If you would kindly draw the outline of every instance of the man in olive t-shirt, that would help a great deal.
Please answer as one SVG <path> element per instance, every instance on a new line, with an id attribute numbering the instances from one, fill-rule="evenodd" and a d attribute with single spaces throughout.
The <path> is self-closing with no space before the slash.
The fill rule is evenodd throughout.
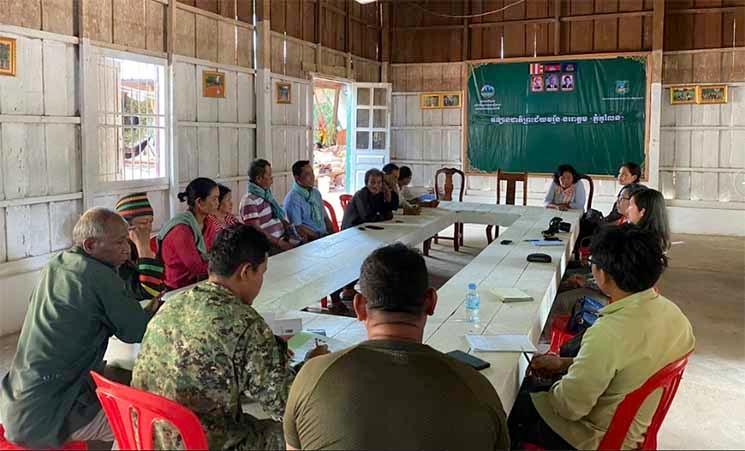
<path id="1" fill-rule="evenodd" d="M 316 358 L 306 363 L 292 385 L 284 417 L 284 431 L 288 449 L 431 449 L 448 450 L 471 449 L 487 450 L 510 449 L 505 414 L 498 396 L 488 380 L 473 369 L 423 344 L 422 339 L 426 318 L 434 313 L 437 292 L 429 286 L 426 266 L 422 255 L 399 243 L 374 251 L 362 264 L 360 281 L 361 293 L 355 297 L 354 306 L 358 319 L 365 322 L 369 340 L 349 349 Z"/>

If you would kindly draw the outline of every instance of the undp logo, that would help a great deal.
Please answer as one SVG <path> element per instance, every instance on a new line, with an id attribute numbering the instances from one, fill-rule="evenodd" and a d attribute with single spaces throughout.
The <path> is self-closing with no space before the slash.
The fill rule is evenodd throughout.
<path id="1" fill-rule="evenodd" d="M 494 97 L 495 93 L 495 89 L 493 86 L 486 84 L 487 85 L 483 85 L 480 91 L 481 96 L 484 98 L 488 99 Z"/>

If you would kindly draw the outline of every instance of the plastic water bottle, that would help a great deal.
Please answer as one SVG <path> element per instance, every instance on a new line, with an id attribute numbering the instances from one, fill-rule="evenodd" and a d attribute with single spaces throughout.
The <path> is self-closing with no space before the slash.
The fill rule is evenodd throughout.
<path id="1" fill-rule="evenodd" d="M 480 299 L 479 295 L 477 291 L 477 285 L 474 283 L 469 283 L 468 290 L 465 302 L 466 312 L 466 322 L 478 324 L 479 322 Z"/>

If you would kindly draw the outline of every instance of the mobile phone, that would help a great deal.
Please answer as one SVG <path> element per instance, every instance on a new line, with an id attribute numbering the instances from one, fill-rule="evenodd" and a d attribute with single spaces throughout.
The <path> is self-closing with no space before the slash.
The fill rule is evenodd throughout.
<path id="1" fill-rule="evenodd" d="M 459 361 L 468 365 L 477 370 L 482 370 L 490 367 L 490 363 L 472 355 L 463 352 L 459 350 L 453 350 L 455 351 L 448 352 L 447 355 Z"/>
<path id="2" fill-rule="evenodd" d="M 384 227 L 380 226 L 372 225 L 368 225 L 366 226 L 368 229 L 377 230 L 384 230 Z"/>

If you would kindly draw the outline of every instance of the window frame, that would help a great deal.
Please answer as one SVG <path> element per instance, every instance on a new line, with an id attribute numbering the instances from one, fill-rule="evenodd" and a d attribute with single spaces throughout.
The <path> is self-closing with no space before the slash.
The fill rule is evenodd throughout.
<path id="1" fill-rule="evenodd" d="M 162 190 L 164 185 L 170 187 L 174 165 L 173 142 L 173 110 L 171 102 L 172 84 L 171 68 L 167 58 L 128 52 L 95 45 L 84 41 L 81 46 L 81 58 L 82 64 L 80 80 L 82 96 L 81 115 L 81 139 L 82 143 L 84 200 L 87 208 L 95 196 L 114 192 Z M 99 111 L 98 104 L 99 95 L 98 74 L 100 58 L 112 58 L 160 66 L 162 70 L 163 94 L 162 116 L 164 120 L 164 144 L 162 150 L 163 167 L 162 176 L 153 178 L 128 180 L 102 181 L 99 171 L 99 160 L 103 146 L 99 141 L 99 129 L 105 122 L 101 116 L 109 113 Z"/>

